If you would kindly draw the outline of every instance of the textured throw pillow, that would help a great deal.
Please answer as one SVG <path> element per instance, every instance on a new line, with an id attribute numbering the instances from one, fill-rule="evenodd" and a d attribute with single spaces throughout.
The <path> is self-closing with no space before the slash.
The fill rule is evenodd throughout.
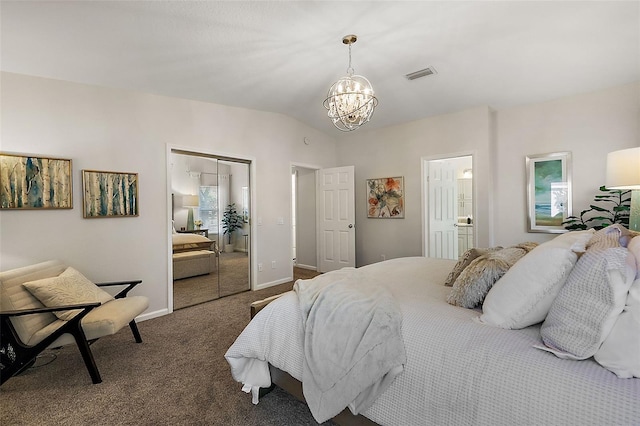
<path id="1" fill-rule="evenodd" d="M 636 279 L 629 292 L 627 299 L 627 303 L 624 310 L 618 317 L 611 331 L 602 344 L 594 356 L 595 360 L 604 367 L 611 371 L 621 378 L 629 378 L 633 377 L 640 378 L 640 279 Z"/>
<path id="2" fill-rule="evenodd" d="M 446 300 L 450 304 L 466 308 L 474 308 L 482 303 L 487 293 L 498 279 L 500 279 L 507 271 L 512 266 L 527 253 L 528 245 L 521 247 L 511 247 L 496 251 L 490 252 L 475 259 L 465 268 L 455 281 L 452 289 Z"/>
<path id="3" fill-rule="evenodd" d="M 452 286 L 458 277 L 467 266 L 475 259 L 490 252 L 502 249 L 502 247 L 497 247 L 493 248 L 472 248 L 466 251 L 463 255 L 458 261 L 452 270 L 447 277 L 444 284 L 446 286 Z"/>
<path id="4" fill-rule="evenodd" d="M 634 236 L 628 244 L 628 249 L 633 254 L 636 261 L 636 278 L 629 291 L 624 310 L 619 316 L 613 327 L 594 357 L 597 362 L 621 378 L 640 377 L 640 236 Z"/>
<path id="5" fill-rule="evenodd" d="M 544 343 L 550 351 L 562 358 L 585 359 L 594 355 L 610 332 L 614 324 L 624 307 L 630 287 L 635 278 L 636 272 L 635 258 L 625 247 L 619 247 L 603 249 L 592 246 L 581 256 L 554 302 L 541 328 L 541 336 Z"/>
<path id="6" fill-rule="evenodd" d="M 636 278 L 640 278 L 640 236 L 637 236 L 630 240 L 630 241 L 627 246 L 628 250 L 633 254 L 635 259 L 636 259 L 636 263 L 637 273 Z"/>
<path id="7" fill-rule="evenodd" d="M 58 276 L 24 283 L 23 286 L 46 307 L 62 306 L 85 303 L 92 303 L 96 302 L 105 303 L 113 299 L 111 295 L 98 287 L 79 272 L 73 268 L 69 267 Z M 80 310 L 55 311 L 54 313 L 58 318 L 67 321 L 77 314 Z"/>
<path id="8" fill-rule="evenodd" d="M 597 231 L 594 234 L 588 242 L 586 246 L 587 250 L 596 248 L 603 249 L 617 247 L 621 246 L 621 237 L 629 235 L 629 231 L 621 225 L 617 224 L 614 224 Z"/>
<path id="9" fill-rule="evenodd" d="M 483 304 L 483 314 L 475 320 L 488 325 L 509 329 L 520 329 L 543 321 L 560 289 L 565 282 L 577 260 L 577 254 L 571 249 L 585 245 L 594 234 L 594 230 L 588 230 L 564 233 L 550 241 L 539 245 L 509 269 L 505 274 L 491 289 L 487 295 Z"/>

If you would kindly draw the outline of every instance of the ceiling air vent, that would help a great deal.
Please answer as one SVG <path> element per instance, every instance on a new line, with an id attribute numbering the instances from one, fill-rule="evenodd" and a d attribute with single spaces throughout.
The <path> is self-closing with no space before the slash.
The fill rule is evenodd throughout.
<path id="1" fill-rule="evenodd" d="M 433 67 L 429 67 L 424 69 L 407 74 L 406 77 L 409 80 L 414 80 L 423 77 L 435 74 L 437 73 L 435 69 Z"/>

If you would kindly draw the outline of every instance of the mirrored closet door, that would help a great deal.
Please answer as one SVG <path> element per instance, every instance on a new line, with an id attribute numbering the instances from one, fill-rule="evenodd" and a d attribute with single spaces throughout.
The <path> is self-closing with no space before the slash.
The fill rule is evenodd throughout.
<path id="1" fill-rule="evenodd" d="M 248 161 L 217 157 L 200 153 L 172 150 L 171 157 L 172 181 L 172 218 L 173 222 L 172 251 L 174 310 L 208 301 L 250 289 L 250 231 L 249 225 L 250 175 L 250 165 Z"/>

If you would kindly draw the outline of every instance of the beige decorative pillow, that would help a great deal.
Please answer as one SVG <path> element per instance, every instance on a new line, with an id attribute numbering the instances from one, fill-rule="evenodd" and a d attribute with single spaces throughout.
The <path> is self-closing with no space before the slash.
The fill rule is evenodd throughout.
<path id="1" fill-rule="evenodd" d="M 614 224 L 595 232 L 589 241 L 586 245 L 587 250 L 594 248 L 604 249 L 611 248 L 620 247 L 621 245 L 620 241 L 621 237 L 629 235 L 629 230 L 618 224 Z"/>
<path id="2" fill-rule="evenodd" d="M 46 307 L 61 306 L 96 302 L 105 303 L 113 299 L 113 296 L 101 289 L 72 267 L 68 267 L 65 271 L 58 276 L 24 283 L 23 286 Z M 79 312 L 79 310 L 55 311 L 54 313 L 57 317 L 63 320 L 69 320 Z"/>
<path id="3" fill-rule="evenodd" d="M 522 242 L 512 247 L 516 248 L 520 248 L 524 249 L 527 254 L 529 252 L 539 245 L 535 242 Z"/>
<path id="4" fill-rule="evenodd" d="M 453 305 L 468 308 L 474 308 L 482 303 L 485 297 L 495 282 L 503 276 L 508 270 L 513 265 L 531 249 L 528 244 L 523 247 L 511 247 L 497 251 L 490 252 L 475 259 L 462 272 L 454 282 L 452 290 L 447 298 L 447 302 Z"/>
<path id="5" fill-rule="evenodd" d="M 444 285 L 447 286 L 452 286 L 458 277 L 467 266 L 475 259 L 490 252 L 500 250 L 503 248 L 499 246 L 492 248 L 472 248 L 466 251 L 463 255 L 458 261 L 446 279 Z"/>

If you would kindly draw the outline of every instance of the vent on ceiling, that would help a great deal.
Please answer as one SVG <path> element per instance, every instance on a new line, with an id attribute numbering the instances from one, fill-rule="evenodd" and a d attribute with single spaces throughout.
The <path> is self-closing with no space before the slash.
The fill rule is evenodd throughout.
<path id="1" fill-rule="evenodd" d="M 437 73 L 435 69 L 433 67 L 429 67 L 424 69 L 407 74 L 406 77 L 409 80 L 414 80 L 423 77 L 435 74 Z"/>

